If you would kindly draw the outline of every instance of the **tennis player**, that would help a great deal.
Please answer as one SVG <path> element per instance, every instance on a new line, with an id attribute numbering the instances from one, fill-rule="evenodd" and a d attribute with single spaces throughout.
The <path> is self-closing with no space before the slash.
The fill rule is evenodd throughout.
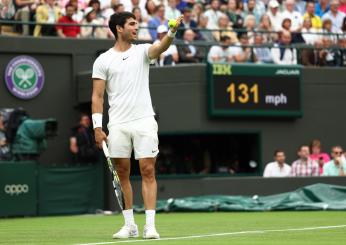
<path id="1" fill-rule="evenodd" d="M 134 15 L 130 12 L 114 13 L 109 20 L 109 27 L 115 37 L 115 42 L 114 46 L 98 57 L 94 63 L 92 76 L 93 80 L 92 105 L 92 115 L 96 144 L 102 149 L 102 141 L 107 141 L 111 157 L 119 176 L 124 195 L 125 207 L 123 213 L 125 224 L 119 231 L 114 234 L 112 238 L 123 238 L 138 237 L 138 228 L 134 221 L 133 208 L 133 196 L 131 184 L 129 179 L 130 173 L 130 158 L 133 149 L 135 157 L 139 162 L 140 170 L 142 177 L 142 193 L 145 207 L 146 221 L 143 232 L 143 239 L 156 239 L 160 237 L 155 226 L 155 215 L 157 191 L 157 185 L 155 177 L 155 164 L 158 151 L 158 126 L 155 120 L 149 89 L 149 65 L 154 60 L 170 46 L 175 36 L 178 27 L 182 20 L 183 16 L 178 17 L 176 27 L 170 29 L 165 37 L 158 44 L 131 44 L 137 39 L 138 23 Z M 108 138 L 102 129 L 103 101 L 105 89 L 108 95 L 109 109 Z"/>

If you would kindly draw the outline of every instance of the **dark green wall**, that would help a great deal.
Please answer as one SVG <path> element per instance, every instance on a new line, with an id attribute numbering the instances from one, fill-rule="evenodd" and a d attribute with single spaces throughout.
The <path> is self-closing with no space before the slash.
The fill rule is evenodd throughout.
<path id="1" fill-rule="evenodd" d="M 243 118 L 209 118 L 207 111 L 206 68 L 204 64 L 198 65 L 184 65 L 173 67 L 155 68 L 151 69 L 151 90 L 154 106 L 159 115 L 159 133 L 186 132 L 257 132 L 261 134 L 262 152 L 262 162 L 269 162 L 272 158 L 272 152 L 277 148 L 281 148 L 287 151 L 289 163 L 294 159 L 297 146 L 303 143 L 307 143 L 314 138 L 320 138 L 324 144 L 327 152 L 332 144 L 340 144 L 346 147 L 345 127 L 346 113 L 344 107 L 346 103 L 346 69 L 338 68 L 304 68 L 302 73 L 303 89 L 303 117 L 299 119 L 281 119 L 269 118 L 265 119 Z M 37 118 L 54 117 L 58 119 L 59 125 L 59 136 L 49 142 L 49 148 L 40 161 L 62 163 L 69 160 L 68 140 L 70 127 L 77 121 L 79 103 L 90 102 L 91 88 L 90 71 L 97 53 L 112 46 L 112 40 L 74 40 L 64 39 L 0 37 L 0 65 L 1 69 L 0 94 L 0 107 L 11 107 L 22 106 L 27 109 L 32 116 Z M 38 59 L 45 69 L 46 77 L 46 83 L 42 93 L 37 97 L 29 101 L 23 101 L 15 98 L 6 90 L 4 82 L 4 70 L 11 57 L 24 54 L 30 55 Z"/>

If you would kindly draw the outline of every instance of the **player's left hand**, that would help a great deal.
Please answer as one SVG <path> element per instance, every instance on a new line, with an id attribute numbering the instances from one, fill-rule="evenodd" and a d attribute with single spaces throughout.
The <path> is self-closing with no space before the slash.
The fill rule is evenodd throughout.
<path id="1" fill-rule="evenodd" d="M 182 21 L 184 17 L 184 15 L 179 16 L 176 20 L 176 26 L 172 28 L 171 29 L 172 32 L 175 33 L 179 27 L 182 22 Z"/>

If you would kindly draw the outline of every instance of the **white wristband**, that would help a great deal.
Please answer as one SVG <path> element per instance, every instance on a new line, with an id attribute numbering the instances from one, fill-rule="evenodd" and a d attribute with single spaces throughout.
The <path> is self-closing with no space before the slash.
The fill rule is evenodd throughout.
<path id="1" fill-rule="evenodd" d="M 173 33 L 170 29 L 167 34 L 167 36 L 171 38 L 175 38 L 176 34 L 177 31 Z"/>
<path id="2" fill-rule="evenodd" d="M 102 128 L 102 122 L 103 114 L 99 113 L 93 113 L 92 116 L 93 126 L 94 130 L 96 128 Z"/>

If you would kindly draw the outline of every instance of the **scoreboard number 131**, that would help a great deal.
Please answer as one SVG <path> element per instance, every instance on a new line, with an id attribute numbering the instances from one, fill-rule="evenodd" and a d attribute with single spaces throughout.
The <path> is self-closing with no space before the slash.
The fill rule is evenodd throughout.
<path id="1" fill-rule="evenodd" d="M 258 84 L 255 84 L 250 87 L 248 84 L 242 83 L 238 84 L 232 83 L 227 87 L 227 93 L 229 93 L 229 100 L 231 104 L 237 103 L 238 102 L 244 104 L 250 102 L 252 102 L 256 104 L 259 102 L 259 89 Z"/>

